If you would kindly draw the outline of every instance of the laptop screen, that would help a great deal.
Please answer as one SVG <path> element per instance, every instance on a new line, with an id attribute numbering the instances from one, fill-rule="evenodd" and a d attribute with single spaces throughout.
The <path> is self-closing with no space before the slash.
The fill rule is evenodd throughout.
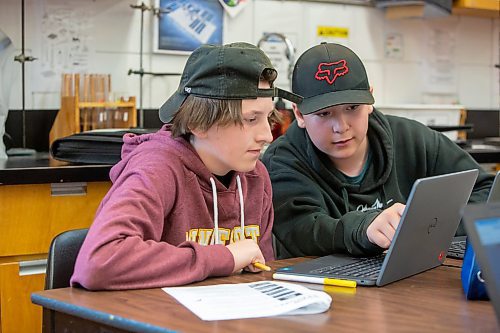
<path id="1" fill-rule="evenodd" d="M 500 203 L 490 203 L 486 204 L 471 204 L 464 208 L 464 221 L 468 236 L 474 250 L 480 268 L 484 276 L 487 291 L 496 313 L 497 318 L 500 324 L 500 261 L 497 259 L 500 258 Z"/>

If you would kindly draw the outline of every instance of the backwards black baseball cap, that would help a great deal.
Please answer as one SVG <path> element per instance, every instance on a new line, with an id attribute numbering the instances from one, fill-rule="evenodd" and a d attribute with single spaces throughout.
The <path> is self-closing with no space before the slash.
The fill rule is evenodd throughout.
<path id="1" fill-rule="evenodd" d="M 331 106 L 342 104 L 374 104 L 374 98 L 370 91 L 370 87 L 365 68 L 362 62 L 359 58 L 353 51 L 346 47 L 338 44 L 330 43 L 323 43 L 313 47 L 304 52 L 297 61 L 293 72 L 292 83 L 292 91 L 297 94 L 304 96 L 302 102 L 298 104 L 299 109 L 302 114 L 309 114 Z"/>
<path id="2" fill-rule="evenodd" d="M 275 87 L 263 90 L 258 87 L 261 75 L 267 68 L 275 73 L 273 81 L 277 78 L 277 72 L 264 52 L 253 44 L 241 42 L 224 45 L 203 45 L 194 50 L 188 59 L 182 75 L 178 89 L 160 108 L 159 115 L 162 122 L 167 123 L 171 121 L 173 117 L 189 94 L 201 97 L 216 99 L 233 99 L 237 100 L 248 99 L 255 99 L 259 97 L 280 97 L 298 103 L 302 100 L 301 96 L 292 93 Z"/>

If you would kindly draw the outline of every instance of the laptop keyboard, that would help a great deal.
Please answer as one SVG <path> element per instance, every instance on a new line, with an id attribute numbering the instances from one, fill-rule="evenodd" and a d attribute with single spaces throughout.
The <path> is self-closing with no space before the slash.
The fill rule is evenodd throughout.
<path id="1" fill-rule="evenodd" d="M 380 271 L 385 256 L 386 255 L 382 254 L 377 256 L 368 258 L 360 258 L 355 262 L 344 265 L 338 266 L 327 266 L 322 268 L 316 269 L 311 271 L 311 273 L 323 275 L 349 276 L 363 278 L 375 278 L 379 275 Z"/>
<path id="2" fill-rule="evenodd" d="M 463 259 L 465 251 L 466 245 L 466 241 L 464 240 L 458 240 L 452 242 L 448 250 L 447 256 L 451 258 L 462 259 Z"/>

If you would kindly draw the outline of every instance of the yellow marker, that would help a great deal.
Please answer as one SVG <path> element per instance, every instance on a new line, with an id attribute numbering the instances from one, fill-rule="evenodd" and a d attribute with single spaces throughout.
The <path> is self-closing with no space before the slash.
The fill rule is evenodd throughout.
<path id="1" fill-rule="evenodd" d="M 336 279 L 326 278 L 324 280 L 324 284 L 326 285 L 343 287 L 347 287 L 354 288 L 357 286 L 357 282 L 353 280 Z"/>
<path id="2" fill-rule="evenodd" d="M 263 271 L 271 271 L 271 267 L 268 266 L 259 262 L 256 262 L 252 263 L 253 266 Z"/>
<path id="3" fill-rule="evenodd" d="M 337 279 L 325 278 L 313 277 L 294 275 L 276 273 L 272 275 L 274 279 L 284 280 L 298 282 L 313 283 L 333 286 L 346 287 L 355 288 L 357 285 L 356 281 L 352 280 Z"/>
<path id="4" fill-rule="evenodd" d="M 326 285 L 323 285 L 322 287 L 323 289 L 322 290 L 328 293 L 335 294 L 354 295 L 356 294 L 356 289 L 358 288 L 350 287 L 342 287 Z"/>

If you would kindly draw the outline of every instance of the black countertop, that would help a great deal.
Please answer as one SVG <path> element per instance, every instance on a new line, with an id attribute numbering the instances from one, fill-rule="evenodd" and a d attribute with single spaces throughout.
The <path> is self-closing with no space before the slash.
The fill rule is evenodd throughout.
<path id="1" fill-rule="evenodd" d="M 479 163 L 500 163 L 500 145 L 496 144 L 495 138 L 489 138 L 484 140 L 472 140 L 468 141 L 466 145 L 461 148 L 466 151 Z"/>
<path id="2" fill-rule="evenodd" d="M 500 148 L 464 148 L 464 150 L 468 152 L 478 163 L 500 163 Z"/>
<path id="3" fill-rule="evenodd" d="M 112 165 L 90 165 L 86 164 L 78 165 L 60 161 L 50 158 L 48 153 L 37 153 L 33 155 L 21 156 L 11 156 L 5 160 L 0 160 L 0 185 L 37 184 L 52 183 L 75 182 L 109 181 L 109 172 Z"/>
<path id="4" fill-rule="evenodd" d="M 32 155 L 22 156 L 11 156 L 5 160 L 0 160 L 0 185 L 37 184 L 52 183 L 75 182 L 109 181 L 109 171 L 113 165 L 83 164 L 74 164 L 53 159 L 45 152 Z M 466 151 L 479 163 L 500 163 L 500 146 L 487 144 L 483 141 L 475 140 L 462 148 Z"/>

